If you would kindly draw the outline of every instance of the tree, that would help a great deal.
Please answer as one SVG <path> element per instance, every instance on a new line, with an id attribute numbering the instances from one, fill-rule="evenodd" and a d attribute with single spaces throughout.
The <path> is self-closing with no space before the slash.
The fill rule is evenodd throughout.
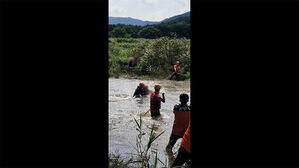
<path id="1" fill-rule="evenodd" d="M 111 32 L 109 35 L 111 35 L 111 37 L 122 37 L 129 38 L 130 36 L 131 35 L 127 33 L 123 27 L 117 26 L 119 27 L 115 27 Z"/>
<path id="2" fill-rule="evenodd" d="M 146 26 L 140 30 L 138 34 L 139 37 L 144 38 L 148 38 L 152 39 L 155 38 L 160 37 L 161 33 L 161 31 L 155 27 L 151 26 Z"/>

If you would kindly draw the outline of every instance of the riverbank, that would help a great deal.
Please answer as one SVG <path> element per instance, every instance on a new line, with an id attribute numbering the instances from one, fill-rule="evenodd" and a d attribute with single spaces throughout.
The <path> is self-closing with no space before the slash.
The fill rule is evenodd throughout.
<path id="1" fill-rule="evenodd" d="M 117 78 L 120 77 L 129 78 L 132 76 L 136 79 L 164 79 L 169 78 L 173 70 L 173 66 L 177 60 L 178 62 L 179 60 L 181 69 L 180 69 L 177 80 L 184 80 L 190 78 L 190 39 L 182 38 L 177 38 L 174 34 L 173 38 L 165 37 L 154 39 L 150 39 L 118 38 L 109 38 L 109 76 Z M 137 61 L 135 62 L 137 63 L 133 71 L 134 75 L 128 75 L 128 64 L 130 57 L 135 57 Z"/>
<path id="2" fill-rule="evenodd" d="M 138 75 L 120 74 L 109 74 L 109 78 L 117 78 L 115 79 L 120 78 L 129 79 L 146 80 L 168 80 L 170 77 L 170 75 L 166 76 L 165 75 L 163 76 L 156 76 L 142 75 L 138 76 Z M 179 81 L 183 81 L 190 80 L 190 73 L 187 74 L 187 75 L 183 77 L 179 75 L 178 79 L 175 79 L 175 77 L 171 80 Z"/>

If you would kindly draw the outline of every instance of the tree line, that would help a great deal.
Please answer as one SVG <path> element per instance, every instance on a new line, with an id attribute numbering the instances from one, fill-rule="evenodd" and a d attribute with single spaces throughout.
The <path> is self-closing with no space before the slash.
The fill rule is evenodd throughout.
<path id="1" fill-rule="evenodd" d="M 184 37 L 189 39 L 190 37 L 190 19 L 189 15 L 184 17 L 180 17 L 174 20 L 167 22 L 158 24 L 142 26 L 132 25 L 119 24 L 115 25 L 109 25 L 109 37 L 128 38 L 144 38 L 151 39 L 163 37 L 170 37 L 175 33 L 178 38 L 182 38 Z"/>

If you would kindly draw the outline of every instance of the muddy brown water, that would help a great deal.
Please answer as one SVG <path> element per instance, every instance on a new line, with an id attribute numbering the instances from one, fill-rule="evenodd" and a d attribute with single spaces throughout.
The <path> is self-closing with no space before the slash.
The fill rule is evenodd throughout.
<path id="1" fill-rule="evenodd" d="M 174 105 L 179 103 L 179 95 L 182 93 L 186 93 L 190 96 L 190 80 L 182 81 L 158 80 L 144 80 L 117 78 L 109 78 L 109 149 L 109 153 L 118 153 L 125 157 L 130 157 L 132 153 L 135 154 L 136 140 L 138 133 L 136 124 L 133 118 L 139 119 L 139 113 L 143 114 L 149 110 L 150 102 L 149 95 L 138 98 L 133 98 L 132 96 L 139 83 L 142 82 L 152 91 L 155 84 L 159 84 L 162 86 L 160 93 L 165 93 L 166 102 L 161 104 L 161 117 L 157 119 L 152 119 L 149 112 L 145 115 L 142 116 L 143 126 L 143 130 L 147 133 L 143 137 L 144 146 L 148 140 L 148 136 L 150 132 L 150 127 L 155 123 L 155 131 L 157 134 L 163 131 L 165 131 L 152 145 L 152 149 L 157 151 L 159 159 L 164 162 L 167 160 L 168 156 L 165 151 L 165 148 L 169 140 L 171 134 L 174 118 L 173 109 Z M 181 139 L 179 139 L 172 150 L 176 156 L 180 143 Z"/>

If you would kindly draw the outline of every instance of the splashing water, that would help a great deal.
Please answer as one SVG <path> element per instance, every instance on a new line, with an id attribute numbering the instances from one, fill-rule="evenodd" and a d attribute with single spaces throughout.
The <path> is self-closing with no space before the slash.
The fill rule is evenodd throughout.
<path id="1" fill-rule="evenodd" d="M 111 77 L 109 80 L 109 153 L 120 152 L 118 153 L 124 154 L 135 153 L 134 149 L 137 135 L 136 126 L 134 118 L 139 118 L 139 114 L 141 114 L 144 126 L 150 128 L 153 123 L 155 125 L 154 130 L 158 133 L 165 131 L 152 145 L 153 149 L 157 150 L 159 159 L 163 161 L 168 160 L 168 155 L 163 151 L 168 143 L 171 132 L 174 119 L 173 109 L 174 105 L 179 103 L 179 95 L 182 93 L 187 93 L 190 97 L 190 81 L 149 80 L 126 79 L 120 78 L 116 79 Z M 165 103 L 161 103 L 161 111 L 160 109 L 161 116 L 157 119 L 152 119 L 149 112 L 150 104 L 150 97 L 149 95 L 138 98 L 133 98 L 132 96 L 136 88 L 141 81 L 151 90 L 154 90 L 153 86 L 159 83 L 162 87 L 160 91 L 160 94 L 164 92 L 166 101 Z M 173 149 L 174 153 L 178 150 L 181 139 L 179 139 Z M 150 129 L 145 129 L 148 136 Z"/>

